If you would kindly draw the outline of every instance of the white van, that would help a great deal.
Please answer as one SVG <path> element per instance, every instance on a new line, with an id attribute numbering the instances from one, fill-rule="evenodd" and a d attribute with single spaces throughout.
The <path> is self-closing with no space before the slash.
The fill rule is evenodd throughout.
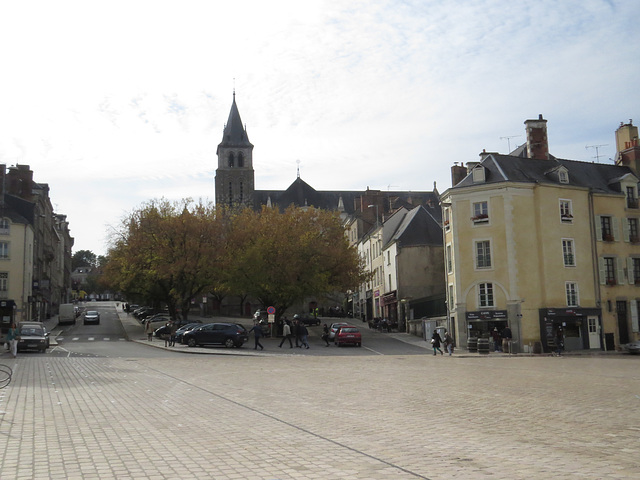
<path id="1" fill-rule="evenodd" d="M 75 326 L 77 315 L 77 307 L 73 304 L 61 304 L 60 306 L 58 318 L 58 324 L 62 325 L 65 324 L 74 324 Z"/>

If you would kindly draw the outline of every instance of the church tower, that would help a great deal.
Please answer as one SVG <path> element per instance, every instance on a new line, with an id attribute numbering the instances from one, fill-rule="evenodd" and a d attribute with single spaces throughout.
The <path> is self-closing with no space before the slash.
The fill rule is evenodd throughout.
<path id="1" fill-rule="evenodd" d="M 232 107 L 226 124 L 224 128 L 222 141 L 217 148 L 218 164 L 215 177 L 215 197 L 217 206 L 237 207 L 244 206 L 253 207 L 254 181 L 254 172 L 252 160 L 253 145 L 249 142 L 246 130 L 242 123 L 235 99 L 235 92 L 234 90 Z"/>

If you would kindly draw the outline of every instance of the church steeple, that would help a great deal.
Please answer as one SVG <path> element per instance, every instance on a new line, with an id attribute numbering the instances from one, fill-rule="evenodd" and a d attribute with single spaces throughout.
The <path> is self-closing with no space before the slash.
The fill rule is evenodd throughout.
<path id="1" fill-rule="evenodd" d="M 254 172 L 252 162 L 252 156 L 253 146 L 249 141 L 246 129 L 242 123 L 236 101 L 234 89 L 232 104 L 228 119 L 223 131 L 223 137 L 221 143 L 217 146 L 218 165 L 215 178 L 215 189 L 216 205 L 236 206 L 253 206 L 254 180 Z"/>

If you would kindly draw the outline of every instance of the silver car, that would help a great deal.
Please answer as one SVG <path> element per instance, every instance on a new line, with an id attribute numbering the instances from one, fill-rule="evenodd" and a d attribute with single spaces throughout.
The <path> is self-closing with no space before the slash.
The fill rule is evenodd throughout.
<path id="1" fill-rule="evenodd" d="M 640 354 L 640 340 L 625 344 L 624 347 L 627 352 L 631 354 Z"/>
<path id="2" fill-rule="evenodd" d="M 83 324 L 86 325 L 91 323 L 94 324 L 99 324 L 100 322 L 100 316 L 99 312 L 91 310 L 85 312 Z"/>

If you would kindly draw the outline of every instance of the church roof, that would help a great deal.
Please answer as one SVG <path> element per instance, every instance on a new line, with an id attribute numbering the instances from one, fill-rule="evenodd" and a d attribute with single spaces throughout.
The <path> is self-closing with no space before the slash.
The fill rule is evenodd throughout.
<path id="1" fill-rule="evenodd" d="M 218 149 L 221 147 L 253 147 L 253 145 L 249 142 L 246 130 L 243 126 L 235 99 L 235 92 L 234 92 L 232 105 L 227 122 L 224 128 L 222 142 L 218 145 Z"/>

